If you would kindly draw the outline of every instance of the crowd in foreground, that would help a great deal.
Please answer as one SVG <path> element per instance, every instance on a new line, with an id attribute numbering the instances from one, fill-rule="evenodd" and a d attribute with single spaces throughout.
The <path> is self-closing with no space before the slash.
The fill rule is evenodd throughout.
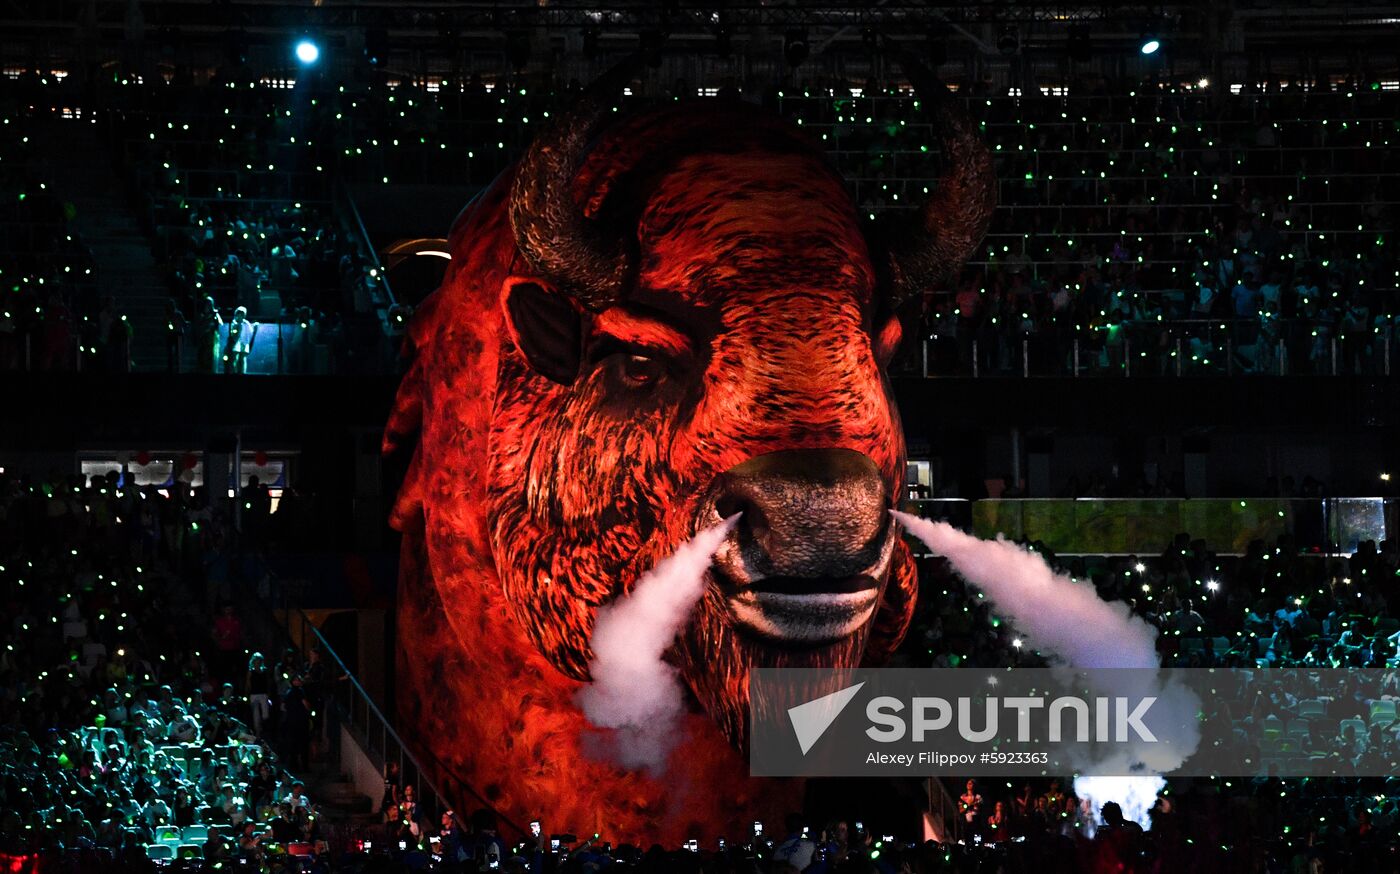
<path id="1" fill-rule="evenodd" d="M 325 845 L 320 812 L 285 762 L 305 774 L 314 741 L 325 674 L 314 657 L 307 663 L 292 649 L 269 658 L 248 651 L 248 638 L 231 603 L 210 609 L 228 595 L 223 559 L 229 521 L 208 505 L 203 489 L 137 487 L 116 473 L 86 481 L 80 476 L 33 481 L 0 473 L 0 592 L 8 616 L 0 633 L 0 851 L 15 859 L 50 859 L 80 871 L 193 858 L 256 867 L 271 856 L 314 852 Z"/>
<path id="2" fill-rule="evenodd" d="M 115 475 L 93 479 L 0 477 L 0 586 L 8 611 L 0 660 L 0 765 L 0 851 L 44 870 L 144 870 L 157 865 L 215 870 L 499 870 L 529 872 L 598 870 L 797 872 L 1172 870 L 1323 871 L 1390 870 L 1395 863 L 1400 786 L 1394 778 L 1277 779 L 1270 777 L 1170 780 L 1139 825 L 1075 791 L 1072 779 L 971 783 L 956 799 L 956 825 L 933 842 L 846 810 L 731 839 L 725 846 L 647 847 L 544 831 L 538 837 L 499 828 L 490 811 L 442 811 L 390 768 L 374 822 L 332 822 L 306 788 L 328 681 L 321 659 L 278 650 L 256 656 L 236 612 L 223 608 L 230 586 L 244 584 L 228 543 L 232 531 L 198 488 L 134 488 Z M 1186 666 L 1396 666 L 1394 580 L 1400 565 L 1394 543 L 1363 544 L 1347 559 L 1300 554 L 1287 537 L 1231 558 L 1183 534 L 1158 556 L 1063 561 L 1040 548 L 1056 566 L 1132 609 L 1155 627 L 1164 664 Z M 1034 639 L 1024 639 L 944 567 L 925 566 L 926 596 L 901 658 L 908 665 L 1042 665 Z M 1279 758 L 1342 749 L 1357 757 L 1395 741 L 1395 709 L 1343 712 L 1326 700 L 1302 717 L 1282 708 L 1300 703 L 1258 699 L 1244 702 L 1237 717 L 1269 735 Z M 1364 730 L 1347 732 L 1339 723 L 1361 717 Z"/>

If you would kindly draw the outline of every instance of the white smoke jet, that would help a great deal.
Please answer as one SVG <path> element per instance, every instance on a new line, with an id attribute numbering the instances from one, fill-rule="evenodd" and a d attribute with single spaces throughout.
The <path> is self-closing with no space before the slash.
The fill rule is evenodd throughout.
<path id="1" fill-rule="evenodd" d="M 1034 640 L 1038 648 L 1053 654 L 1066 664 L 1078 668 L 1156 668 L 1160 664 L 1155 648 L 1156 630 L 1131 613 L 1126 603 L 1103 601 L 1090 583 L 1078 583 L 1052 570 L 1042 557 L 1006 540 L 984 541 L 957 530 L 947 523 L 931 521 L 893 510 L 894 518 L 935 553 L 946 558 L 960 575 L 981 590 L 990 600 L 996 612 Z"/>
<path id="2" fill-rule="evenodd" d="M 676 669 L 663 658 L 704 594 L 705 574 L 713 555 L 738 521 L 738 514 L 697 534 L 638 580 L 629 594 L 598 610 L 590 643 L 593 655 L 589 668 L 593 682 L 580 690 L 577 700 L 589 720 L 597 727 L 617 730 L 612 752 L 624 767 L 663 769 L 676 737 L 676 723 L 685 711 L 684 691 Z"/>
<path id="3" fill-rule="evenodd" d="M 1200 736 L 1194 720 L 1201 703 L 1193 691 L 1177 681 L 1159 687 L 1155 671 L 1161 664 L 1155 648 L 1156 630 L 1131 612 L 1125 603 L 1103 601 L 1091 584 L 1078 582 L 1053 570 L 1040 556 L 1006 540 L 985 541 L 961 532 L 948 524 L 891 511 L 907 531 L 950 562 L 955 570 L 987 596 L 996 612 L 1034 640 L 1037 648 L 1048 653 L 1055 663 L 1078 669 L 1124 668 L 1149 670 L 1095 673 L 1093 679 L 1102 694 L 1157 696 L 1154 707 L 1161 724 L 1173 725 L 1172 743 L 1138 743 L 1118 747 L 1109 758 L 1092 759 L 1088 750 L 1069 749 L 1079 770 L 1124 774 L 1135 771 L 1166 772 L 1177 767 L 1196 750 Z M 1095 814 L 1103 801 L 1118 801 L 1127 816 L 1131 805 L 1136 812 L 1144 798 L 1146 806 L 1130 819 L 1145 815 L 1165 781 L 1159 776 L 1075 777 L 1076 795 L 1082 799 L 1092 794 Z"/>

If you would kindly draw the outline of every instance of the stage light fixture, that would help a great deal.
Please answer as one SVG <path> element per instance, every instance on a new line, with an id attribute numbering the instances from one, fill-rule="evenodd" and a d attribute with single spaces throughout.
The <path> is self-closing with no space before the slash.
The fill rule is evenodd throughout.
<path id="1" fill-rule="evenodd" d="M 1152 34 L 1146 34 L 1142 39 L 1140 47 L 1140 53 L 1149 56 L 1158 52 L 1161 47 L 1161 42 L 1159 38 Z"/>
<path id="2" fill-rule="evenodd" d="M 308 66 L 317 63 L 321 54 L 319 46 L 314 42 L 308 39 L 304 39 L 297 42 L 294 48 L 294 52 L 295 56 L 300 63 Z"/>

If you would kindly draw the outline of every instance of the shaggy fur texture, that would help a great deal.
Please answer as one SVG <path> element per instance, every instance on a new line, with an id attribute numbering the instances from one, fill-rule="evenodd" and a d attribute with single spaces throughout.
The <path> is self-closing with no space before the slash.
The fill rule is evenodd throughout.
<path id="1" fill-rule="evenodd" d="M 411 364 L 386 436 L 386 449 L 413 447 L 413 460 L 393 517 L 404 536 L 399 628 L 404 723 L 442 779 L 451 775 L 518 825 L 542 817 L 546 829 L 645 841 L 741 835 L 754 817 L 775 821 L 800 802 L 799 783 L 748 778 L 744 756 L 748 673 L 753 666 L 847 666 L 881 662 L 908 628 L 916 585 L 911 556 L 898 542 L 875 618 L 848 639 L 810 649 L 782 648 L 737 632 L 725 601 L 712 586 L 672 655 L 695 699 L 666 774 L 628 773 L 596 755 L 596 735 L 573 701 L 586 674 L 594 613 L 714 517 L 710 497 L 717 475 L 757 455 L 781 449 L 842 448 L 859 451 L 877 463 L 893 502 L 903 479 L 904 443 L 884 368 L 900 331 L 877 296 L 875 274 L 849 196 L 818 150 L 777 119 L 712 101 L 669 108 L 617 123 L 603 134 L 575 181 L 577 201 L 626 240 L 633 267 L 623 302 L 596 315 L 576 306 L 583 344 L 577 378 L 565 385 L 532 370 L 502 302 L 515 281 L 536 280 L 551 294 L 565 295 L 530 273 L 516 250 L 505 208 L 510 174 L 485 191 L 456 222 L 451 239 L 453 259 L 442 287 L 419 311 L 410 329 Z"/>

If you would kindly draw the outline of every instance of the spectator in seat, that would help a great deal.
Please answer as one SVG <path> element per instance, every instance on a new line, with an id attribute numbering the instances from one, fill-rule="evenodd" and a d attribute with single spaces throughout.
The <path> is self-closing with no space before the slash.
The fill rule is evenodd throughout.
<path id="1" fill-rule="evenodd" d="M 194 824 L 196 806 L 186 786 L 181 785 L 177 787 L 171 807 L 173 821 L 176 826 L 183 828 Z"/>
<path id="2" fill-rule="evenodd" d="M 264 854 L 262 843 L 263 836 L 255 834 L 255 825 L 251 822 L 244 822 L 241 827 L 238 838 L 238 847 L 239 855 L 244 858 L 261 861 Z"/>

